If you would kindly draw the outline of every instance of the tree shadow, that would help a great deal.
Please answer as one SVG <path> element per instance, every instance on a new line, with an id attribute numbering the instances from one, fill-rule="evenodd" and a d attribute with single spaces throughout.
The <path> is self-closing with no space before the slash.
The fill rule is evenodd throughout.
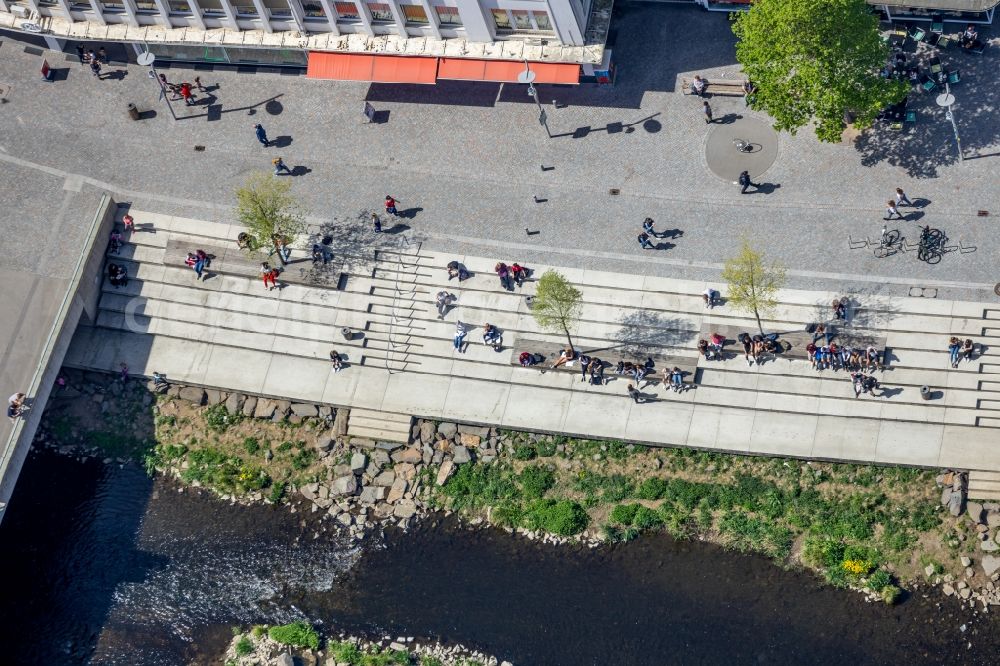
<path id="1" fill-rule="evenodd" d="M 893 131 L 887 122 L 878 121 L 853 141 L 863 166 L 875 166 L 883 162 L 904 169 L 911 178 L 937 178 L 941 167 L 955 165 L 959 160 L 954 130 L 944 108 L 938 106 L 935 100 L 944 90 L 939 87 L 927 94 L 916 88 L 909 93 L 907 110 L 916 113 L 915 123 L 905 123 L 901 131 Z M 988 49 L 983 56 L 969 56 L 956 47 L 940 51 L 922 43 L 916 55 L 911 57 L 922 70 L 928 70 L 931 57 L 939 57 L 945 70 L 960 72 L 962 81 L 950 88 L 956 99 L 954 106 L 955 122 L 966 160 L 989 156 L 1000 148 L 1000 126 L 996 123 L 995 110 L 1000 103 L 1000 90 L 994 85 L 995 73 L 1000 67 L 1000 49 Z"/>
<path id="2" fill-rule="evenodd" d="M 697 334 L 697 329 L 691 321 L 677 317 L 667 317 L 660 313 L 646 310 L 635 310 L 622 315 L 617 322 L 621 327 L 611 336 L 623 355 L 640 357 L 654 353 L 667 353 L 667 348 L 689 343 Z"/>

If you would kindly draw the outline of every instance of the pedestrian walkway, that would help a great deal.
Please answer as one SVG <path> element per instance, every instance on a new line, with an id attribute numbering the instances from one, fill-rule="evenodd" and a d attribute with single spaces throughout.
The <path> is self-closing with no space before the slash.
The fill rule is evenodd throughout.
<path id="1" fill-rule="evenodd" d="M 733 452 L 1000 471 L 1000 326 L 1000 309 L 990 304 L 917 298 L 866 297 L 852 303 L 846 329 L 855 337 L 885 338 L 888 369 L 878 375 L 886 396 L 856 398 L 845 371 L 813 370 L 808 361 L 780 358 L 749 367 L 740 350 L 717 362 L 698 357 L 697 341 L 702 331 L 724 326 L 755 332 L 754 320 L 722 304 L 707 310 L 699 295 L 709 285 L 726 295 L 725 285 L 575 269 L 559 270 L 584 293 L 582 316 L 573 338 L 578 350 L 613 363 L 659 355 L 689 359 L 697 388 L 674 394 L 657 385 L 641 388 L 653 400 L 635 405 L 626 394 L 627 379 L 605 372 L 613 380 L 601 387 L 582 382 L 578 372 L 542 372 L 510 363 L 521 350 L 544 354 L 551 363 L 566 339 L 540 331 L 523 297 L 534 292 L 534 282 L 504 292 L 491 268 L 497 259 L 512 262 L 519 257 L 464 257 L 424 251 L 419 245 L 384 247 L 349 257 L 334 257 L 330 269 L 348 276 L 337 288 L 290 283 L 269 292 L 258 279 L 222 273 L 199 283 L 180 257 L 165 255 L 172 238 L 214 245 L 235 244 L 236 226 L 131 211 L 137 222 L 152 223 L 157 233 L 136 233 L 123 253 L 133 279 L 121 290 L 106 284 L 95 326 L 79 329 L 66 361 L 74 367 L 111 370 L 126 361 L 134 373 L 165 372 L 171 381 L 429 418 L 662 445 L 684 445 Z M 831 300 L 841 293 L 786 290 L 766 331 L 801 332 L 807 323 L 829 319 Z M 946 347 L 951 334 L 986 345 L 982 355 L 951 370 Z M 483 343 L 477 329 L 488 321 L 503 330 L 504 349 L 499 353 Z M 433 297 L 443 288 L 457 295 L 455 307 L 439 320 Z M 474 273 L 467 281 L 448 280 L 444 266 L 454 258 Z M 472 326 L 463 354 L 452 346 L 457 319 Z M 336 348 L 347 367 L 331 373 L 329 353 Z M 537 340 L 544 349 L 523 349 L 518 339 Z M 289 269 L 293 267 L 309 253 L 297 249 Z M 920 397 L 924 385 L 931 387 L 931 400 Z M 535 278 L 548 267 L 532 264 Z"/>

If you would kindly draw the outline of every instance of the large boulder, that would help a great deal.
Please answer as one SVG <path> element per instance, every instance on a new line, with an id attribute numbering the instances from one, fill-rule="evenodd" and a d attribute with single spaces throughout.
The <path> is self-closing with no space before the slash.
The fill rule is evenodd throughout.
<path id="1" fill-rule="evenodd" d="M 352 474 L 351 475 L 343 476 L 335 479 L 330 487 L 330 494 L 336 496 L 352 495 L 357 491 L 358 485 L 356 477 Z"/>
<path id="2" fill-rule="evenodd" d="M 205 391 L 200 387 L 185 386 L 179 390 L 178 397 L 199 406 L 204 404 L 205 398 Z"/>
<path id="3" fill-rule="evenodd" d="M 300 489 L 300 494 L 305 498 L 311 500 L 316 499 L 318 495 L 319 483 L 311 483 L 303 485 Z"/>
<path id="4" fill-rule="evenodd" d="M 363 487 L 359 496 L 359 501 L 363 504 L 373 504 L 384 499 L 386 495 L 386 488 L 379 486 L 366 486 Z"/>
<path id="5" fill-rule="evenodd" d="M 422 457 L 421 451 L 416 447 L 409 447 L 392 452 L 391 460 L 396 463 L 407 463 L 414 464 L 422 461 Z"/>
<path id="6" fill-rule="evenodd" d="M 975 523 L 983 522 L 983 514 L 984 510 L 982 504 L 977 502 L 970 501 L 966 503 L 966 511 L 969 518 L 971 520 Z"/>
<path id="7" fill-rule="evenodd" d="M 224 401 L 224 394 L 220 391 L 213 389 L 206 389 L 205 393 L 206 395 L 206 405 L 213 406 L 219 404 Z"/>
<path id="8" fill-rule="evenodd" d="M 426 444 L 433 443 L 436 430 L 436 425 L 431 421 L 422 421 L 419 426 L 419 433 L 420 441 Z"/>
<path id="9" fill-rule="evenodd" d="M 963 497 L 961 491 L 953 491 L 949 497 L 948 510 L 952 516 L 957 516 L 961 515 L 963 507 Z"/>
<path id="10" fill-rule="evenodd" d="M 989 555 L 983 555 L 980 563 L 986 576 L 990 576 L 998 570 L 1000 570 L 1000 557 Z"/>
<path id="11" fill-rule="evenodd" d="M 409 485 L 405 479 L 397 477 L 389 490 L 386 500 L 391 503 L 396 502 L 403 498 L 404 495 L 408 489 Z"/>
<path id="12" fill-rule="evenodd" d="M 236 414 L 240 412 L 244 404 L 245 398 L 242 394 L 235 392 L 230 393 L 225 402 L 226 411 L 230 414 Z"/>
<path id="13" fill-rule="evenodd" d="M 275 413 L 276 407 L 275 401 L 264 398 L 258 398 L 253 414 L 253 418 L 266 419 L 271 419 Z"/>
<path id="14" fill-rule="evenodd" d="M 292 403 L 290 406 L 292 413 L 302 418 L 313 418 L 318 417 L 319 413 L 318 408 L 315 404 L 309 403 Z"/>
<path id="15" fill-rule="evenodd" d="M 336 414 L 334 418 L 333 428 L 334 436 L 339 437 L 343 437 L 347 435 L 350 410 L 345 408 L 336 409 Z"/>
<path id="16" fill-rule="evenodd" d="M 458 432 L 458 426 L 454 423 L 449 423 L 442 423 L 437 426 L 437 433 L 439 438 L 450 439 Z"/>
<path id="17" fill-rule="evenodd" d="M 396 518 L 404 518 L 404 519 L 412 517 L 416 512 L 416 506 L 414 501 L 403 499 L 398 502 L 394 507 L 393 514 Z"/>
<path id="18" fill-rule="evenodd" d="M 392 470 L 385 470 L 373 479 L 373 484 L 377 486 L 389 487 L 395 482 L 395 472 Z"/>
<path id="19" fill-rule="evenodd" d="M 251 417 L 254 415 L 258 401 L 258 398 L 255 396 L 247 396 L 242 406 L 242 412 L 244 416 Z"/>
<path id="20" fill-rule="evenodd" d="M 291 654 L 287 653 L 283 653 L 278 656 L 274 662 L 275 666 L 295 666 L 295 661 Z"/>
<path id="21" fill-rule="evenodd" d="M 467 447 L 463 446 L 455 446 L 453 450 L 453 461 L 457 464 L 463 464 L 471 462 L 471 455 Z"/>
<path id="22" fill-rule="evenodd" d="M 436 477 L 436 484 L 439 486 L 443 486 L 454 470 L 455 466 L 452 460 L 446 460 L 441 464 Z"/>

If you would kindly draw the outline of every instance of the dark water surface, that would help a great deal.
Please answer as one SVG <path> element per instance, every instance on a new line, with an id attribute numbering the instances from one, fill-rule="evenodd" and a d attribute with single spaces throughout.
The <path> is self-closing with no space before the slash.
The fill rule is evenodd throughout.
<path id="1" fill-rule="evenodd" d="M 291 514 L 287 508 L 232 506 L 191 490 L 180 493 L 170 482 L 150 481 L 138 467 L 83 463 L 43 451 L 30 457 L 0 532 L 0 569 L 5 575 L 0 615 L 3 664 L 158 664 L 216 663 L 233 624 L 285 622 L 300 618 L 372 637 L 406 635 L 477 647 L 518 664 L 919 663 L 998 663 L 999 622 L 960 614 L 952 601 L 942 610 L 920 593 L 896 608 L 866 603 L 859 594 L 825 588 L 810 575 L 784 571 L 763 558 L 728 553 L 708 544 L 675 542 L 660 534 L 612 548 L 548 547 L 492 530 L 465 530 L 448 521 L 430 521 L 409 533 L 389 532 L 380 545 L 368 545 L 363 554 L 310 512 Z"/>

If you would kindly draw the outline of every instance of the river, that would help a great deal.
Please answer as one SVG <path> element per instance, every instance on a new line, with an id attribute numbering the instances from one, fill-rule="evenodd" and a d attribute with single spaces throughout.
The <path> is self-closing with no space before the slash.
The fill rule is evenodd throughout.
<path id="1" fill-rule="evenodd" d="M 233 626 L 305 619 L 328 628 L 373 636 L 406 636 L 463 644 L 523 664 L 907 663 L 994 663 L 1000 642 L 994 617 L 973 617 L 933 590 L 926 599 L 920 591 L 895 608 L 868 603 L 859 594 L 827 588 L 809 574 L 782 570 L 764 558 L 727 552 L 707 543 L 674 541 L 664 535 L 647 535 L 628 544 L 598 548 L 546 546 L 490 529 L 465 530 L 449 519 L 432 519 L 406 533 L 392 531 L 359 549 L 340 537 L 331 522 L 281 507 L 241 507 L 162 479 L 150 480 L 138 466 L 82 462 L 47 451 L 35 451 L 26 464 L 0 533 L 0 569 L 6 576 L 0 609 L 4 664 L 216 664 Z"/>

